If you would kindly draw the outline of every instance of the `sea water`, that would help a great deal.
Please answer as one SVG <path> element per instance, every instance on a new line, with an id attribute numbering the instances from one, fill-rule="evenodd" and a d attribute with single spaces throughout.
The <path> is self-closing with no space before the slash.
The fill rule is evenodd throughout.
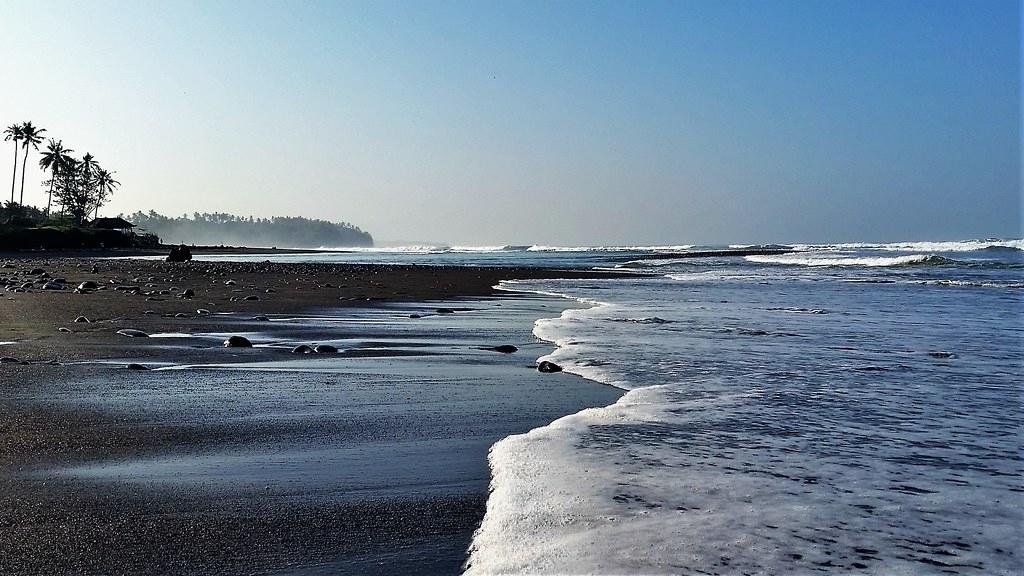
<path id="1" fill-rule="evenodd" d="M 491 489 L 486 516 L 473 541 L 467 573 L 906 574 L 1021 574 L 1024 568 L 1021 532 L 1024 519 L 1022 314 L 1024 310 L 1024 240 L 796 245 L 793 253 L 692 258 L 670 256 L 715 247 L 425 247 L 344 252 L 315 256 L 324 261 L 587 267 L 634 270 L 644 275 L 626 279 L 508 281 L 502 289 L 560 295 L 588 304 L 536 322 L 534 334 L 557 348 L 544 358 L 599 383 L 629 391 L 617 403 L 566 416 L 546 426 L 498 441 L 490 450 Z"/>
<path id="2" fill-rule="evenodd" d="M 492 490 L 485 519 L 474 540 L 468 572 L 763 574 L 800 573 L 953 574 L 1022 574 L 1024 467 L 1022 460 L 1022 326 L 1024 267 L 1020 241 L 935 244 L 802 246 L 800 253 L 726 258 L 627 261 L 619 266 L 652 273 L 641 279 L 505 282 L 506 289 L 562 294 L 592 304 L 536 323 L 535 335 L 558 346 L 546 359 L 593 380 L 630 390 L 617 404 L 564 417 L 548 426 L 502 440 L 491 449 Z"/>

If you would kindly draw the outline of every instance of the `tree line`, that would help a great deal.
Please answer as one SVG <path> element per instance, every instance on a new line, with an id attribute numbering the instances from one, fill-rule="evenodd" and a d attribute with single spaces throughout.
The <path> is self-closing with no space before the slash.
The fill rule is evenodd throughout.
<path id="1" fill-rule="evenodd" d="M 227 245 L 265 247 L 300 248 L 363 246 L 373 246 L 373 239 L 370 234 L 347 222 L 338 223 L 301 217 L 281 217 L 263 218 L 245 217 L 224 213 L 194 213 L 191 217 L 186 214 L 179 217 L 168 217 L 154 211 L 140 212 L 120 216 L 148 232 L 155 234 L 165 243 L 200 245 Z"/>
<path id="2" fill-rule="evenodd" d="M 49 174 L 49 179 L 43 182 L 48 191 L 46 212 L 41 212 L 42 221 L 49 220 L 54 202 L 61 207 L 61 220 L 66 212 L 76 225 L 81 225 L 91 212 L 96 218 L 100 207 L 106 203 L 120 183 L 114 179 L 115 172 L 102 167 L 92 154 L 86 153 L 79 159 L 72 155 L 74 150 L 64 147 L 62 140 L 50 138 L 39 160 L 40 169 Z M 11 141 L 14 145 L 14 166 L 12 176 L 11 197 L 4 210 L 8 222 L 18 219 L 33 221 L 40 215 L 40 210 L 24 205 L 24 192 L 26 172 L 30 149 L 37 152 L 44 139 L 45 129 L 34 125 L 30 121 L 8 126 L 3 132 L 5 141 Z M 17 181 L 19 146 L 23 151 L 21 162 L 21 179 L 19 200 L 15 203 L 15 193 Z"/>

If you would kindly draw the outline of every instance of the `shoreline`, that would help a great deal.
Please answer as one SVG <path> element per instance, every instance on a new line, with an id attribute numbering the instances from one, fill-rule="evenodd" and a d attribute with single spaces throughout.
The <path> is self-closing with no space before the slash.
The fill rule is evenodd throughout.
<path id="1" fill-rule="evenodd" d="M 110 288 L 83 295 L 60 290 L 7 294 L 0 304 L 1 341 L 17 341 L 0 347 L 0 356 L 17 355 L 31 364 L 0 364 L 6 385 L 0 391 L 0 408 L 7 426 L 0 433 L 0 483 L 4 484 L 0 523 L 13 529 L 0 543 L 12 574 L 46 573 L 66 560 L 81 570 L 104 570 L 119 562 L 143 562 L 135 567 L 180 572 L 279 570 L 295 573 L 420 571 L 426 573 L 458 571 L 486 506 L 489 471 L 485 453 L 492 442 L 588 407 L 612 403 L 622 391 L 571 375 L 543 375 L 526 366 L 553 346 L 526 341 L 535 319 L 564 310 L 562 304 L 496 290 L 497 279 L 532 277 L 610 277 L 610 273 L 535 269 L 365 265 L 198 263 L 172 264 L 152 261 L 59 259 L 15 262 L 15 272 L 37 264 L 71 282 L 105 276 L 142 285 L 136 294 Z M 352 480 L 341 477 L 290 491 L 296 480 L 272 479 L 249 487 L 220 484 L 237 472 L 221 468 L 238 457 L 278 463 L 295 449 L 298 469 L 308 469 L 310 446 L 336 446 L 380 446 L 384 454 L 404 454 L 414 469 L 453 457 L 433 478 L 456 476 L 431 489 L 352 492 Z M 368 352 L 307 361 L 330 365 L 305 372 L 246 371 L 255 362 L 294 363 L 295 357 L 277 341 L 321 339 L 325 330 L 347 339 L 361 337 Z M 126 338 L 115 333 L 125 327 L 190 334 L 251 333 L 257 348 L 234 350 L 194 338 Z M 366 478 L 392 477 L 405 467 L 376 469 L 331 448 L 336 464 L 298 478 L 333 478 L 339 470 L 362 469 Z M 451 342 L 450 323 L 470 342 L 496 346 L 511 327 L 500 325 L 526 316 L 515 325 L 521 352 L 508 356 Z M 127 361 L 154 362 L 199 364 L 226 361 L 237 369 L 132 372 L 123 368 Z M 143 472 L 154 466 L 200 479 L 207 491 L 183 491 Z M 97 465 L 108 481 L 54 475 L 51 470 Z M 293 396 L 327 411 L 311 420 L 285 401 Z M 63 538 L 101 543 L 121 537 L 127 550 L 110 553 Z M 452 434 L 453 427 L 461 431 L 439 445 L 466 446 L 440 452 L 420 439 Z M 325 310 L 334 310 L 346 322 L 366 321 L 352 326 L 321 324 Z M 171 285 L 196 291 L 192 300 L 159 293 Z M 380 399 L 385 397 L 400 416 L 380 418 Z M 230 404 L 210 400 L 236 387 L 239 395 Z M 211 306 L 211 315 L 174 316 L 201 306 Z M 72 324 L 73 313 L 91 314 L 91 323 Z M 397 381 L 410 390 L 404 398 L 393 398 Z M 258 399 L 248 410 L 237 409 L 252 396 Z M 239 294 L 262 296 L 258 301 L 237 300 Z M 452 316 L 435 311 L 444 305 L 456 310 Z M 330 394 L 356 394 L 339 403 Z M 380 436 L 362 437 L 360 430 L 373 430 Z M 116 358 L 115 364 L 94 363 L 101 358 Z M 340 494 L 364 494 L 353 502 Z M 411 433 L 418 442 L 393 437 Z M 0 268 L 0 276 L 11 276 L 12 268 Z M 273 321 L 251 319 L 266 313 Z"/>

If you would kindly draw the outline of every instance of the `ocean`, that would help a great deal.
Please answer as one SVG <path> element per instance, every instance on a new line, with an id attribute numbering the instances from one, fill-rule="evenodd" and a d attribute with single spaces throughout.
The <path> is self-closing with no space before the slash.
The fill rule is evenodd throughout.
<path id="1" fill-rule="evenodd" d="M 466 573 L 582 573 L 795 574 L 826 573 L 941 574 L 1020 574 L 1024 569 L 1023 381 L 1024 240 L 976 240 L 877 244 L 795 245 L 793 253 L 693 258 L 670 256 L 725 247 L 420 247 L 281 256 L 276 259 L 439 264 L 587 267 L 634 270 L 644 275 L 625 279 L 506 281 L 501 289 L 561 296 L 584 304 L 536 322 L 533 335 L 555 347 L 543 358 L 595 382 L 629 391 L 613 405 L 588 409 L 496 443 L 490 450 L 491 488 L 485 519 L 474 537 Z"/>

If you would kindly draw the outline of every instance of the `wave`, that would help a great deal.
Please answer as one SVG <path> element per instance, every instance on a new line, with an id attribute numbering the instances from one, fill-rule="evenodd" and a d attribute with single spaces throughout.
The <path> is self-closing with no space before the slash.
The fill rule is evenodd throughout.
<path id="1" fill-rule="evenodd" d="M 972 287 L 989 288 L 1012 289 L 1019 289 L 1024 288 L 1024 282 L 984 282 L 964 280 L 948 279 L 941 279 L 937 280 L 928 280 L 916 281 L 915 284 L 953 287 Z"/>
<path id="2" fill-rule="evenodd" d="M 651 317 L 629 318 L 609 318 L 610 321 L 634 323 L 635 324 L 649 324 L 656 325 L 672 323 L 673 321 L 664 319 L 656 316 Z"/>
<path id="3" fill-rule="evenodd" d="M 406 245 L 402 246 L 374 247 L 320 247 L 319 250 L 344 252 L 375 253 L 392 254 L 396 253 L 405 254 L 432 254 L 455 253 L 474 253 L 527 251 L 531 246 L 525 245 L 495 245 L 473 246 L 423 245 Z"/>
<path id="4" fill-rule="evenodd" d="M 815 255 L 803 253 L 794 254 L 753 256 L 746 256 L 745 259 L 750 262 L 765 264 L 796 265 L 803 266 L 855 266 L 878 267 L 925 265 L 939 265 L 956 263 L 956 261 L 932 254 L 915 254 L 902 256 L 884 257 L 865 257 L 861 256 L 841 257 L 830 255 Z"/>
<path id="5" fill-rule="evenodd" d="M 683 251 L 693 249 L 694 245 L 662 245 L 630 246 L 562 246 L 532 245 L 526 249 L 531 252 L 662 252 Z"/>
<path id="6" fill-rule="evenodd" d="M 955 252 L 994 251 L 1024 251 L 1024 239 L 978 239 L 974 240 L 950 241 L 933 241 L 878 243 L 805 244 L 796 244 L 792 247 L 798 250 L 813 251 L 827 250 L 831 251 L 854 250 L 870 250 L 950 253 Z"/>

